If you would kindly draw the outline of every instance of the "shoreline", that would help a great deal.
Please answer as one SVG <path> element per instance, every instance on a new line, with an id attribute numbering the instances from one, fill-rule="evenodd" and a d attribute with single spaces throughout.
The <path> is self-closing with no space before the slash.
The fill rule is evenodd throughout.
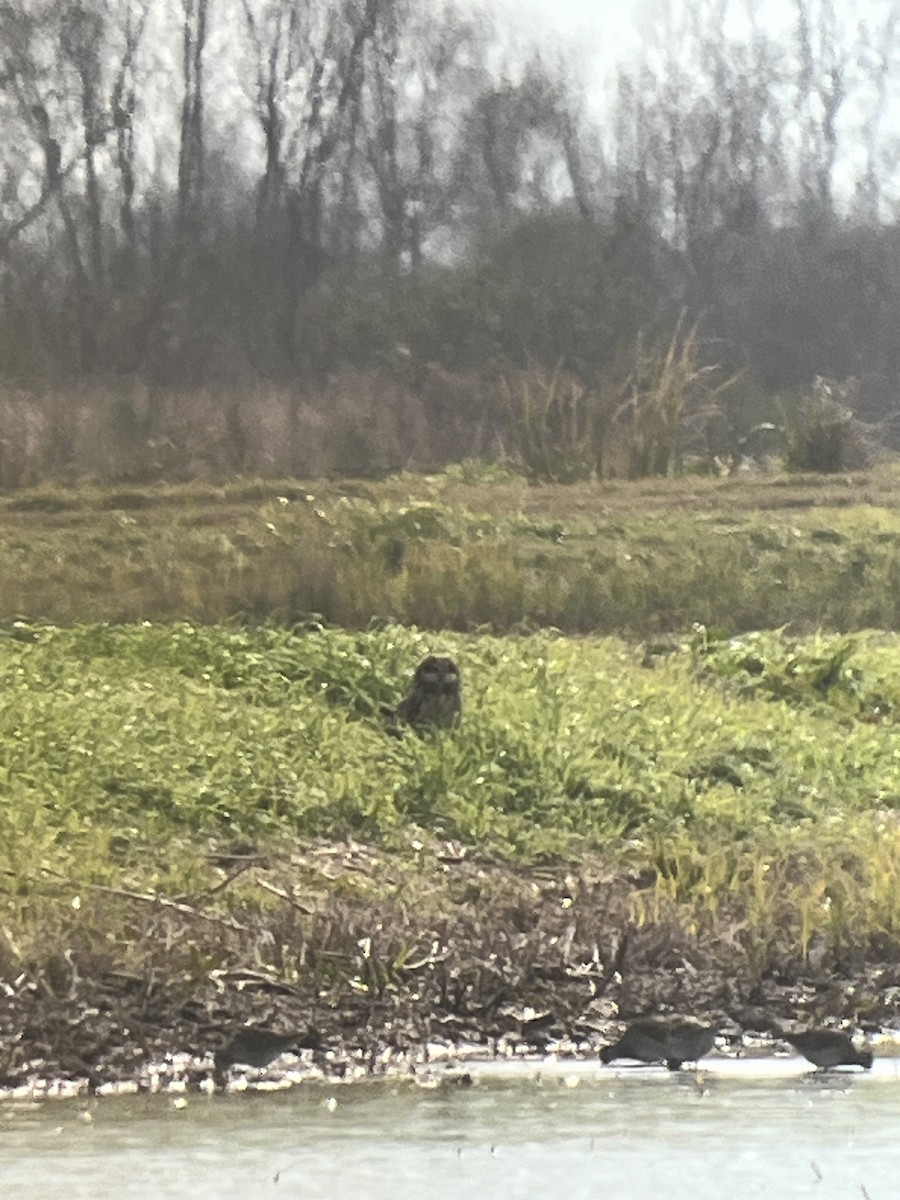
<path id="1" fill-rule="evenodd" d="M 874 1063 L 868 1071 L 846 1066 L 819 1072 L 799 1054 L 782 1051 L 778 1039 L 749 1038 L 736 1049 L 715 1048 L 696 1065 L 671 1071 L 664 1065 L 621 1061 L 614 1065 L 603 1065 L 594 1049 L 562 1047 L 541 1054 L 523 1047 L 486 1055 L 484 1047 L 471 1045 L 421 1047 L 417 1054 L 381 1060 L 376 1071 L 366 1062 L 315 1063 L 307 1052 L 286 1056 L 286 1065 L 237 1071 L 223 1087 L 214 1084 L 212 1062 L 177 1053 L 169 1061 L 149 1063 L 136 1079 L 108 1081 L 92 1088 L 87 1079 L 35 1078 L 14 1088 L 0 1088 L 0 1104 L 155 1096 L 169 1098 L 180 1108 L 179 1097 L 278 1093 L 308 1086 L 335 1088 L 364 1085 L 405 1085 L 427 1091 L 512 1081 L 539 1082 L 552 1081 L 566 1087 L 606 1080 L 638 1079 L 656 1081 L 690 1078 L 701 1087 L 709 1080 L 737 1082 L 857 1080 L 900 1081 L 900 1030 L 884 1031 L 865 1040 L 875 1051 Z M 336 1105 L 339 1101 L 331 1096 L 324 1103 Z"/>
<path id="2" fill-rule="evenodd" d="M 326 1081 L 405 1076 L 455 1058 L 462 1066 L 527 1061 L 538 1064 L 552 1054 L 569 1063 L 596 1063 L 599 1049 L 637 1016 L 687 1016 L 713 1025 L 733 1048 L 769 1047 L 783 1022 L 851 1028 L 871 1039 L 900 1040 L 900 973 L 893 963 L 867 963 L 852 971 L 813 966 L 788 955 L 760 976 L 753 968 L 753 947 L 725 941 L 710 931 L 684 929 L 675 910 L 642 927 L 628 919 L 630 903 L 641 881 L 587 857 L 579 864 L 525 868 L 459 857 L 427 870 L 369 846 L 332 843 L 300 850 L 279 862 L 273 856 L 250 867 L 280 900 L 265 916 L 232 908 L 229 925 L 218 926 L 202 909 L 159 907 L 165 926 L 150 924 L 155 938 L 143 974 L 73 954 L 55 966 L 3 982 L 0 992 L 0 1101 L 67 1096 L 214 1090 L 214 1053 L 244 1024 L 314 1035 L 320 1049 L 303 1051 L 300 1078 Z M 301 943 L 306 969 L 276 969 L 260 955 L 288 942 Z M 301 866 L 305 869 L 303 916 L 291 886 Z M 173 949 L 165 966 L 157 941 L 164 931 Z M 295 922 L 290 933 L 281 925 L 287 912 Z"/>

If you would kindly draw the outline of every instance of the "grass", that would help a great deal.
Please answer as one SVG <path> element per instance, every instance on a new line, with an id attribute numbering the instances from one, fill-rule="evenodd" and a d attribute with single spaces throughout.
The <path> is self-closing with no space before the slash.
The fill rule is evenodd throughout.
<path id="1" fill-rule="evenodd" d="M 450 912 L 488 946 L 492 928 L 514 966 L 516 930 L 551 929 L 535 955 L 575 939 L 586 955 L 613 930 L 676 930 L 711 944 L 753 978 L 815 958 L 846 974 L 863 960 L 889 961 L 900 952 L 900 772 L 895 726 L 900 704 L 900 641 L 890 631 L 897 623 L 900 476 L 889 468 L 870 475 L 531 488 L 501 472 L 467 464 L 436 477 L 403 476 L 380 484 L 270 484 L 257 481 L 114 492 L 94 487 L 14 493 L 0 502 L 0 974 L 43 978 L 54 991 L 73 987 L 73 967 L 203 978 L 240 960 L 288 979 L 313 970 L 383 989 L 436 944 Z M 392 736 L 381 713 L 401 698 L 417 660 L 434 649 L 457 656 L 466 688 L 463 726 L 447 734 Z M 335 847 L 343 866 L 310 868 L 309 848 Z M 370 847 L 376 865 L 358 869 L 360 847 Z"/>
<path id="2" fill-rule="evenodd" d="M 293 624 L 313 616 L 341 627 L 367 628 L 373 619 L 438 629 L 506 631 L 550 627 L 574 634 L 601 633 L 641 638 L 698 624 L 733 633 L 788 625 L 799 630 L 896 627 L 900 600 L 900 472 L 891 468 L 852 476 L 678 481 L 534 488 L 499 471 L 483 472 L 471 464 L 434 477 L 401 476 L 378 484 L 315 484 L 239 481 L 221 489 L 202 484 L 122 490 L 52 488 L 12 494 L 0 503 L 0 620 L 35 617 L 57 623 L 248 619 Z"/>
<path id="3" fill-rule="evenodd" d="M 222 917 L 264 912 L 273 900 L 249 875 L 223 887 L 221 864 L 325 839 L 381 845 L 410 879 L 433 870 L 435 847 L 453 842 L 510 865 L 603 860 L 613 873 L 644 881 L 629 890 L 628 917 L 638 926 L 677 918 L 682 927 L 735 939 L 763 970 L 785 955 L 801 961 L 813 937 L 824 938 L 834 956 L 900 947 L 900 765 L 893 718 L 900 705 L 900 640 L 886 634 L 791 639 L 777 632 L 719 641 L 703 631 L 654 647 L 604 637 L 433 635 L 395 625 L 367 632 L 180 624 L 40 626 L 19 623 L 0 642 L 0 772 L 5 800 L 0 815 L 0 899 L 7 960 L 21 969 L 71 945 L 73 935 L 121 963 L 138 957 L 139 927 L 122 913 L 139 896 L 208 906 Z M 401 696 L 417 658 L 439 644 L 461 662 L 466 692 L 464 725 L 451 734 L 391 736 L 379 711 Z"/>

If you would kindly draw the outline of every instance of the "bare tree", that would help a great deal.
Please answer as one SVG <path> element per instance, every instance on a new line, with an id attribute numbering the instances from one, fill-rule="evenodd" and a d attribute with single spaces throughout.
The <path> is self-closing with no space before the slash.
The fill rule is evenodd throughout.
<path id="1" fill-rule="evenodd" d="M 900 17 L 900 4 L 893 0 L 880 29 L 873 30 L 865 20 L 860 25 L 860 61 L 866 65 L 871 86 L 868 110 L 863 120 L 861 138 L 866 157 L 865 169 L 857 185 L 856 204 L 856 215 L 867 224 L 876 224 L 881 217 L 882 189 L 881 136 L 889 101 L 890 87 L 896 63 L 896 35 Z"/>
<path id="2" fill-rule="evenodd" d="M 210 0 L 181 0 L 182 8 L 181 56 L 182 86 L 177 192 L 178 233 L 179 254 L 186 249 L 189 241 L 196 236 L 204 190 L 205 168 L 204 123 L 205 90 L 204 75 L 204 57 L 206 49 Z"/>
<path id="3" fill-rule="evenodd" d="M 398 0 L 389 0 L 384 9 L 372 48 L 368 92 L 371 111 L 370 128 L 367 139 L 367 157 L 374 175 L 382 216 L 385 257 L 389 265 L 396 267 L 400 264 L 408 239 L 407 215 L 408 197 L 406 181 L 401 163 L 400 130 L 400 90 L 409 82 L 400 71 L 402 25 L 406 12 L 401 12 Z"/>
<path id="4" fill-rule="evenodd" d="M 453 159 L 471 118 L 471 105 L 488 78 L 482 61 L 490 43 L 491 31 L 450 4 L 425 6 L 405 0 L 388 0 L 370 49 L 363 99 L 363 116 L 366 159 L 374 180 L 381 226 L 383 257 L 393 270 L 403 265 L 415 270 L 424 263 L 426 239 L 452 215 Z"/>
<path id="5" fill-rule="evenodd" d="M 119 31 L 120 45 L 114 71 L 110 102 L 112 124 L 115 132 L 115 160 L 119 178 L 120 195 L 118 208 L 120 228 L 124 245 L 121 263 L 122 273 L 127 279 L 137 262 L 137 237 L 135 213 L 136 177 L 135 152 L 135 117 L 139 82 L 138 59 L 149 10 L 149 0 L 123 0 L 124 12 Z"/>
<path id="6" fill-rule="evenodd" d="M 103 218 L 95 155 L 105 136 L 104 118 L 96 96 L 101 69 L 92 49 L 94 37 L 102 38 L 102 25 L 97 14 L 80 6 L 63 11 L 37 3 L 26 9 L 0 8 L 0 36 L 5 42 L 4 84 L 22 125 L 43 163 L 40 198 L 6 233 L 6 242 L 19 235 L 53 203 L 61 221 L 68 258 L 78 302 L 74 314 L 78 332 L 78 356 L 82 369 L 90 371 L 96 366 L 97 300 L 103 272 L 102 230 Z M 65 183 L 83 166 L 87 231 L 83 231 Z M 81 129 L 78 139 L 69 105 L 73 101 L 78 105 Z M 58 51 L 48 55 L 48 47 Z M 69 151 L 64 161 L 64 145 Z"/>
<path id="7" fill-rule="evenodd" d="M 344 0 L 338 4 L 300 0 L 241 0 L 254 65 L 253 110 L 264 140 L 264 168 L 257 190 L 257 242 L 261 263 L 273 269 L 274 323 L 278 358 L 284 367 L 294 369 L 304 357 L 298 337 L 298 313 L 301 297 L 321 278 L 329 253 L 329 216 L 329 204 L 337 195 L 347 196 L 349 170 L 354 153 L 367 45 L 372 41 L 387 0 Z"/>
<path id="8" fill-rule="evenodd" d="M 794 0 L 796 11 L 796 38 L 798 65 L 796 88 L 796 102 L 800 128 L 799 164 L 801 213 L 805 220 L 830 222 L 834 218 L 833 173 L 838 151 L 838 118 L 846 97 L 846 71 L 849 59 L 837 35 L 833 0 Z"/>
<path id="9" fill-rule="evenodd" d="M 252 53 L 255 74 L 252 97 L 255 115 L 262 131 L 264 148 L 264 170 L 257 197 L 257 225 L 262 229 L 278 215 L 283 205 L 286 179 L 285 144 L 286 100 L 293 90 L 301 65 L 297 58 L 297 26 L 302 14 L 297 5 L 276 0 L 262 5 L 254 5 L 253 0 L 240 0 Z"/>

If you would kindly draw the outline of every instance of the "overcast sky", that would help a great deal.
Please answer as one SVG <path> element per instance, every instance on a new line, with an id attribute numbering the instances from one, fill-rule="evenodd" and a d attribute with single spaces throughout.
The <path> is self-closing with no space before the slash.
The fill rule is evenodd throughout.
<path id="1" fill-rule="evenodd" d="M 550 29 L 558 29 L 573 37 L 586 38 L 593 44 L 633 39 L 633 3 L 604 0 L 519 0 L 506 6 L 522 19 L 527 10 L 532 10 L 538 23 L 545 24 Z M 497 0 L 498 5 L 505 1 Z"/>
<path id="2" fill-rule="evenodd" d="M 623 58 L 636 43 L 634 12 L 641 0 L 534 0 L 486 0 L 486 5 L 508 14 L 509 23 L 525 34 L 545 34 L 550 38 L 555 33 L 578 47 L 584 54 L 607 56 L 613 60 Z"/>
<path id="3" fill-rule="evenodd" d="M 602 61 L 619 61 L 641 45 L 641 29 L 652 36 L 662 25 L 667 7 L 676 13 L 692 6 L 694 0 L 480 0 L 485 7 L 504 12 L 510 24 L 524 33 L 557 32 L 565 41 L 574 43 L 586 56 L 596 56 Z M 794 30 L 797 17 L 795 5 L 785 0 L 736 0 L 728 5 L 729 34 L 743 36 L 749 28 L 746 13 L 752 7 L 760 26 L 775 34 Z M 835 0 L 834 9 L 838 27 L 853 28 L 861 17 L 880 27 L 894 0 Z M 813 27 L 830 6 L 822 0 L 806 0 Z"/>

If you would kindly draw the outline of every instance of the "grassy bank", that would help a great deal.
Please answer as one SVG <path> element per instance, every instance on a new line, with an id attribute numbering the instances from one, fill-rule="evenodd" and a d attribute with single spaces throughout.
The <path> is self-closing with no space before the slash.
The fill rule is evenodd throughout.
<path id="1" fill-rule="evenodd" d="M 318 838 L 379 845 L 403 866 L 404 887 L 368 882 L 366 903 L 390 895 L 408 904 L 417 874 L 430 880 L 440 846 L 477 847 L 477 855 L 514 864 L 599 862 L 620 885 L 617 918 L 640 927 L 675 920 L 680 928 L 730 938 L 760 973 L 782 959 L 801 963 L 813 940 L 836 963 L 900 947 L 900 767 L 893 716 L 900 702 L 900 642 L 888 635 L 793 640 L 775 633 L 717 642 L 701 631 L 682 641 L 636 646 L 611 638 L 431 636 L 395 626 L 369 633 L 268 628 L 179 625 L 12 627 L 0 644 L 3 803 L 0 830 L 5 967 L 22 969 L 79 944 L 121 963 L 139 964 L 147 952 L 133 909 L 154 896 L 240 919 L 285 904 L 247 868 Z M 379 710 L 400 698 L 419 655 L 438 644 L 458 656 L 466 688 L 464 725 L 445 735 L 391 735 Z M 191 941 L 166 949 L 167 963 L 199 953 Z M 299 928 L 314 922 L 315 902 L 294 912 Z M 435 911 L 442 902 L 429 881 Z"/>
<path id="2" fill-rule="evenodd" d="M 432 477 L 406 476 L 376 484 L 237 483 L 221 488 L 200 485 L 127 491 L 55 489 L 11 494 L 0 503 L 0 621 L 22 616 L 58 622 L 162 620 L 222 621 L 237 617 L 291 624 L 316 614 L 330 624 L 366 629 L 373 618 L 428 628 L 517 630 L 551 626 L 567 633 L 608 633 L 636 637 L 690 628 L 695 622 L 730 632 L 789 625 L 796 630 L 894 628 L 900 621 L 900 473 L 888 468 L 861 476 L 678 481 L 532 488 L 520 480 L 459 470 Z"/>
<path id="3" fill-rule="evenodd" d="M 543 1004 L 542 1034 L 590 1039 L 612 1015 L 675 1006 L 752 1022 L 808 1004 L 884 1024 L 896 1020 L 896 981 L 888 965 L 900 955 L 900 762 L 894 729 L 900 698 L 900 641 L 892 634 L 900 592 L 900 476 L 888 469 L 871 475 L 542 488 L 470 469 L 363 485 L 234 484 L 112 492 L 89 488 L 16 493 L 0 500 L 0 979 L 0 1083 L 27 1078 L 33 1058 L 81 1072 L 95 1045 L 118 1046 L 103 1072 L 202 1041 L 211 1023 L 273 1016 L 314 1019 L 367 1054 L 402 1024 L 404 1039 L 522 1032 Z M 459 659 L 466 697 L 461 728 L 424 736 L 388 728 L 383 713 L 400 699 L 421 656 L 443 649 Z M 68 1068 L 74 1029 L 83 1043 Z"/>

